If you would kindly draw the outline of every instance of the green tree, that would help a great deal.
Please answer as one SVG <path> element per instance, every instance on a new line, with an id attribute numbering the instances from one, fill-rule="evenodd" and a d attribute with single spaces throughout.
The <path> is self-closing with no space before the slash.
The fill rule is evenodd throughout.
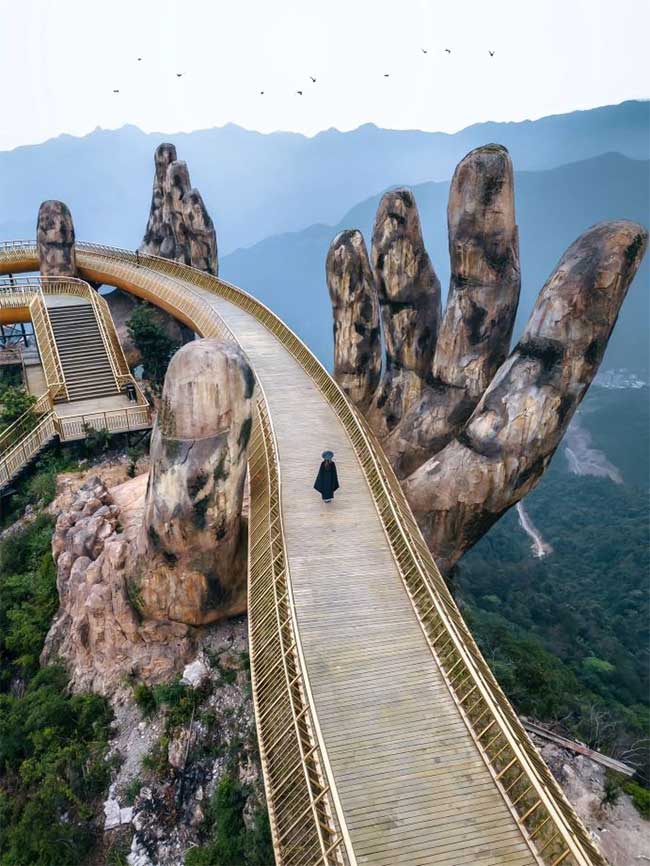
<path id="1" fill-rule="evenodd" d="M 179 344 L 166 333 L 156 318 L 154 309 L 148 304 L 144 303 L 136 308 L 127 323 L 127 330 L 142 358 L 144 377 L 150 381 L 153 389 L 159 393 L 162 388 L 165 374 L 172 356 L 179 349 Z"/>
<path id="2" fill-rule="evenodd" d="M 27 392 L 22 385 L 4 387 L 0 392 L 0 429 L 8 427 L 23 414 L 35 404 L 36 398 Z"/>

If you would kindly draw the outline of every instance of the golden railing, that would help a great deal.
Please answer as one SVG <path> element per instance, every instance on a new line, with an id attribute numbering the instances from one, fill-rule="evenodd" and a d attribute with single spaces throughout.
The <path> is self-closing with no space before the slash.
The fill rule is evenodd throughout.
<path id="1" fill-rule="evenodd" d="M 67 277 L 12 277 L 7 280 L 0 280 L 0 308 L 28 309 L 33 325 L 48 390 L 9 427 L 0 433 L 0 488 L 6 484 L 26 465 L 43 446 L 56 436 L 62 441 L 71 441 L 85 438 L 89 429 L 104 430 L 113 433 L 139 430 L 151 427 L 151 409 L 140 388 L 131 375 L 114 327 L 106 301 L 93 290 L 85 281 Z M 56 398 L 67 394 L 63 372 L 44 297 L 45 294 L 83 297 L 92 305 L 118 387 L 130 381 L 136 388 L 137 405 L 110 410 L 65 415 L 56 410 L 53 402 Z M 33 244 L 22 242 L 17 248 L 28 256 L 36 250 Z M 4 258 L 7 245 L 0 246 L 0 257 Z"/>
<path id="2" fill-rule="evenodd" d="M 269 797 L 268 801 L 273 840 L 278 864 L 322 864 L 326 866 L 349 864 L 324 771 L 319 741 L 314 729 L 311 704 L 307 694 L 291 591 L 282 523 L 280 482 L 276 442 L 264 398 L 258 401 L 249 454 L 250 511 L 249 524 L 248 581 L 249 641 L 255 714 L 262 765 Z"/>
<path id="3" fill-rule="evenodd" d="M 67 399 L 68 395 L 65 379 L 57 347 L 43 295 L 39 292 L 34 297 L 29 306 L 30 315 L 42 364 L 44 374 L 50 396 L 54 400 L 58 398 Z"/>
<path id="4" fill-rule="evenodd" d="M 34 429 L 41 419 L 41 416 L 52 410 L 52 403 L 48 393 L 46 393 L 36 400 L 36 402 L 30 407 L 14 422 L 0 433 L 0 455 L 12 448 Z"/>
<path id="5" fill-rule="evenodd" d="M 496 786 L 537 858 L 547 866 L 607 866 L 604 860 L 525 731 L 475 643 L 427 547 L 398 482 L 375 437 L 328 373 L 302 342 L 282 321 L 260 302 L 237 287 L 195 269 L 168 260 L 93 244 L 77 244 L 78 263 L 92 272 L 119 275 L 122 287 L 149 288 L 154 300 L 161 283 L 146 272 L 154 271 L 172 280 L 164 286 L 171 299 L 161 303 L 205 336 L 210 335 L 210 307 L 194 289 L 210 292 L 247 311 L 271 331 L 311 377 L 330 404 L 346 430 L 369 485 L 376 508 L 408 594 L 430 648 L 467 727 L 494 780 Z M 189 284 L 190 298 L 183 298 L 178 282 Z M 20 249 L 10 248 L 11 261 L 19 261 Z M 207 328 L 192 317 L 196 311 Z M 23 249 L 27 258 L 31 251 L 28 243 Z M 136 282 L 133 266 L 141 268 Z"/>
<path id="6" fill-rule="evenodd" d="M 43 294 L 60 295 L 67 295 L 85 300 L 91 305 L 118 390 L 128 382 L 133 380 L 114 326 L 107 303 L 86 281 L 74 278 L 53 278 L 43 277 L 39 280 Z"/>
<path id="7" fill-rule="evenodd" d="M 45 295 L 66 295 L 87 300 L 92 307 L 117 387 L 120 391 L 127 382 L 133 384 L 136 390 L 137 403 L 141 406 L 148 404 L 137 383 L 132 376 L 116 331 L 106 300 L 84 280 L 70 277 L 35 277 L 13 277 L 9 280 L 0 280 L 0 307 L 20 307 L 29 306 L 30 316 L 36 311 L 38 325 L 34 323 L 36 338 L 44 340 L 45 356 L 41 353 L 46 381 L 54 399 L 63 393 L 61 383 L 50 379 L 52 372 L 52 356 L 59 364 L 61 377 L 64 384 L 64 377 L 44 299 Z M 39 302 L 37 311 L 32 304 L 43 296 L 43 306 Z M 30 250 L 26 241 L 19 249 Z M 4 245 L 0 245 L 0 254 L 4 255 L 3 250 Z"/>
<path id="8" fill-rule="evenodd" d="M 55 437 L 56 432 L 54 412 L 49 411 L 37 422 L 35 427 L 22 437 L 20 441 L 12 445 L 0 458 L 0 488 L 9 482 L 34 456 L 41 448 Z"/>
<path id="9" fill-rule="evenodd" d="M 151 412 L 148 404 L 88 413 L 82 413 L 71 415 L 56 414 L 56 428 L 61 441 L 70 441 L 85 438 L 89 429 L 98 431 L 105 430 L 110 433 L 127 432 L 144 429 L 151 427 Z"/>

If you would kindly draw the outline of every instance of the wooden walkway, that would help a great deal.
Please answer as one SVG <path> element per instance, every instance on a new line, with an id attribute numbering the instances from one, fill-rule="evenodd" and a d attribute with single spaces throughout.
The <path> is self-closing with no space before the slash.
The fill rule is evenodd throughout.
<path id="1" fill-rule="evenodd" d="M 485 765 L 433 660 L 393 559 L 366 482 L 344 428 L 312 380 L 269 331 L 247 313 L 206 292 L 206 301 L 216 309 L 245 350 L 263 387 L 278 441 L 285 539 L 300 635 L 316 710 L 348 830 L 359 864 L 466 864 L 470 866 L 535 864 L 535 859 Z M 324 448 L 334 450 L 341 486 L 332 504 L 325 504 L 312 487 Z"/>
<path id="2" fill-rule="evenodd" d="M 243 296 L 203 275 L 148 257 L 137 264 L 131 252 L 80 244 L 76 259 L 84 277 L 120 287 L 173 312 L 200 333 L 220 334 L 223 322 L 245 351 L 262 387 L 277 441 L 284 543 L 302 670 L 289 684 L 307 698 L 317 742 L 308 754 L 318 751 L 326 774 L 324 793 L 334 812 L 335 841 L 319 857 L 304 859 L 298 843 L 292 855 L 277 862 L 313 866 L 318 863 L 420 866 L 541 866 L 605 864 L 494 682 L 467 633 L 459 632 L 452 600 L 440 602 L 451 619 L 435 639 L 423 631 L 422 604 L 432 611 L 426 591 L 417 601 L 398 566 L 404 555 L 383 529 L 389 523 L 361 465 L 359 445 L 351 441 L 334 398 L 297 351 L 272 333 L 279 325 L 254 312 Z M 324 504 L 312 486 L 323 449 L 334 450 L 342 488 L 331 505 Z M 0 249 L 0 270 L 27 270 L 34 267 L 36 248 L 25 241 Z M 270 795 L 271 813 L 289 807 L 293 770 Z M 256 691 L 256 702 L 272 720 L 279 700 L 266 679 Z M 308 808 L 286 831 L 288 838 L 311 820 Z M 274 738 L 266 753 L 285 751 L 284 741 Z M 450 654 L 444 648 L 460 638 L 466 645 Z M 321 814 L 312 801 L 315 824 L 322 826 Z M 406 521 L 409 506 L 397 503 Z M 262 614 L 251 610 L 251 621 Z"/>

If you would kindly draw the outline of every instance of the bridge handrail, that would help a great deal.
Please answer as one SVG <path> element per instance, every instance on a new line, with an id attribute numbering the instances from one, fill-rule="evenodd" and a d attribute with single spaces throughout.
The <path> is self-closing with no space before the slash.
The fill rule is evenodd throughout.
<path id="1" fill-rule="evenodd" d="M 221 296 L 250 312 L 272 332 L 311 376 L 337 413 L 349 436 L 368 481 L 376 507 L 422 628 L 464 720 L 499 789 L 530 843 L 544 862 L 554 866 L 559 863 L 594 864 L 604 866 L 605 862 L 528 736 L 477 647 L 437 567 L 413 517 L 401 487 L 368 425 L 352 407 L 343 392 L 296 334 L 262 303 L 244 291 L 220 279 L 167 259 L 139 255 L 139 265 L 155 264 L 156 268 Z M 135 262 L 135 254 L 120 250 L 121 255 Z M 474 699 L 468 707 L 466 702 L 473 694 Z"/>
<path id="2" fill-rule="evenodd" d="M 252 683 L 260 754 L 266 782 L 273 796 L 269 797 L 270 822 L 279 864 L 306 863 L 325 866 L 356 866 L 353 854 L 346 850 L 346 836 L 341 830 L 340 818 L 327 781 L 320 738 L 317 734 L 301 650 L 285 547 L 281 503 L 281 482 L 277 444 L 262 387 L 257 381 L 259 393 L 249 452 L 250 515 L 249 519 L 248 588 L 249 610 L 257 613 L 248 620 Z M 261 704 L 260 697 L 268 687 L 273 682 L 273 695 Z M 288 781 L 292 781 L 291 798 L 281 796 Z M 276 810 L 276 800 L 283 800 L 283 809 Z M 278 663 L 282 685 L 278 690 Z"/>
<path id="3" fill-rule="evenodd" d="M 62 442 L 85 438 L 89 428 L 97 431 L 104 430 L 112 433 L 142 429 L 151 426 L 151 410 L 148 404 L 144 405 L 137 405 L 114 409 L 66 415 L 56 413 L 56 430 Z"/>
<path id="4" fill-rule="evenodd" d="M 471 636 L 436 566 L 410 510 L 398 481 L 369 428 L 324 368 L 295 334 L 263 304 L 244 291 L 208 274 L 166 259 L 93 244 L 79 243 L 76 249 L 113 259 L 120 258 L 133 265 L 149 268 L 218 295 L 252 314 L 273 333 L 312 378 L 337 414 L 347 432 L 364 472 L 385 532 L 422 629 L 459 710 L 505 801 L 540 861 L 551 866 L 574 864 L 605 866 L 605 862 L 526 733 Z M 176 306 L 183 313 L 183 299 L 177 299 Z"/>

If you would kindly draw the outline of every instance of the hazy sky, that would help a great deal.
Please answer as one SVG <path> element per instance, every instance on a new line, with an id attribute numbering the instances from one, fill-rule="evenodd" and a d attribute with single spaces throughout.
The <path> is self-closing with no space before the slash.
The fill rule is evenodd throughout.
<path id="1" fill-rule="evenodd" d="M 517 120 L 650 96 L 647 41 L 650 30 L 650 4 L 645 0 L 349 0 L 88 0 L 0 0 L 0 69 L 2 78 L 0 150 L 40 141 L 63 132 L 81 136 L 96 127 L 113 128 L 132 122 L 146 131 L 174 132 L 233 123 L 262 131 L 285 129 L 311 134 L 332 126 L 347 130 L 369 121 L 385 127 L 453 131 L 480 120 Z"/>

